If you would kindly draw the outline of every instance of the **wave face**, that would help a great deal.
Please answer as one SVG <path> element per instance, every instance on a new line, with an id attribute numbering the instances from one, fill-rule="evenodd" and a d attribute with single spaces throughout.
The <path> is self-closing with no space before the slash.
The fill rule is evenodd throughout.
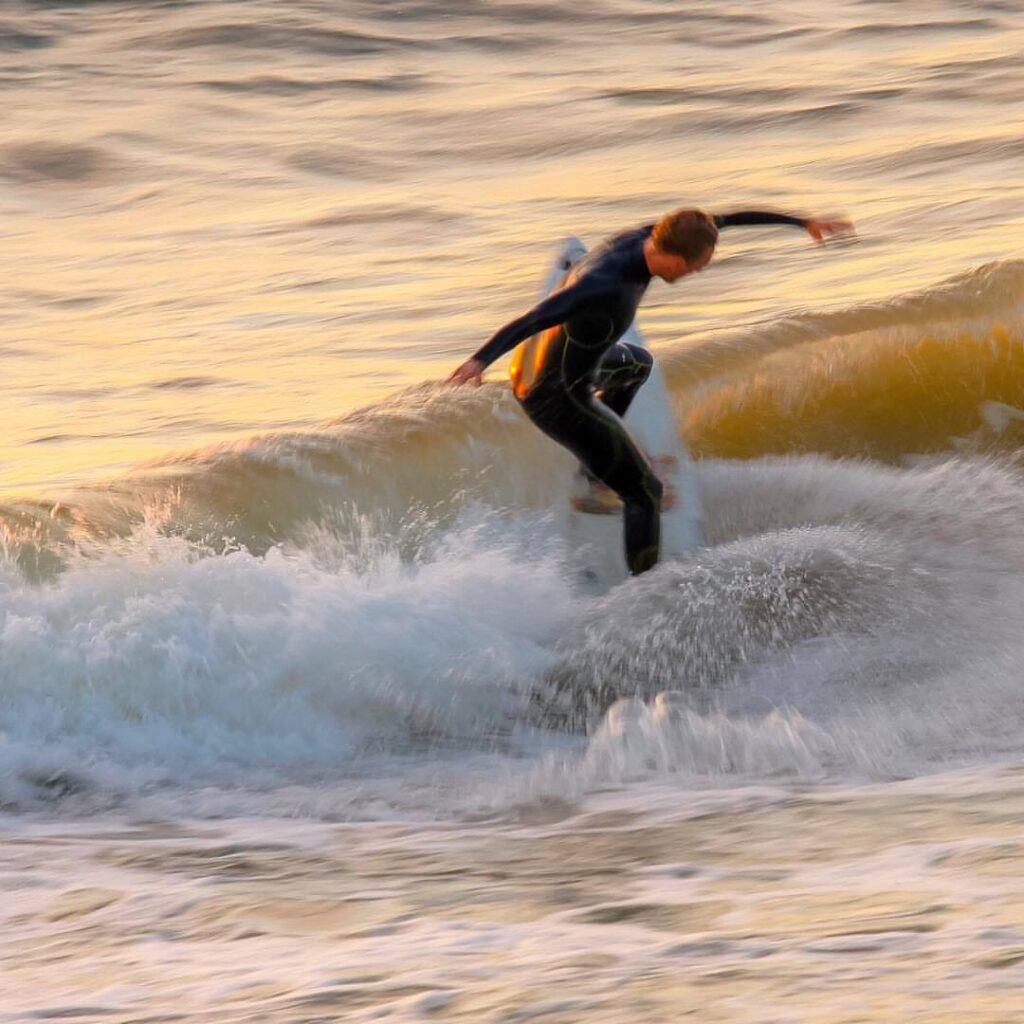
<path id="1" fill-rule="evenodd" d="M 311 435 L 269 437 L 166 461 L 56 512 L 50 539 L 10 535 L 0 583 L 1 800 L 10 808 L 56 804 L 70 810 L 189 799 L 191 811 L 278 807 L 329 816 L 372 813 L 381 779 L 407 778 L 407 787 L 386 786 L 386 806 L 421 813 L 542 795 L 563 798 L 600 784 L 670 771 L 701 785 L 748 777 L 889 778 L 1024 748 L 1018 702 L 1024 482 L 1012 461 L 948 452 L 911 466 L 801 454 L 699 462 L 709 546 L 595 599 L 576 591 L 564 512 L 572 464 L 537 438 L 498 388 L 471 394 L 418 390 Z M 484 790 L 473 772 L 438 788 L 437 765 L 490 764 Z"/>
<path id="2" fill-rule="evenodd" d="M 923 292 L 821 316 L 802 316 L 706 346 L 706 352 L 689 350 L 676 359 L 675 372 L 680 385 L 689 366 L 710 379 L 682 392 L 679 411 L 686 417 L 685 431 L 696 453 L 713 457 L 749 458 L 770 453 L 817 452 L 898 462 L 910 456 L 950 451 L 1014 453 L 1020 446 L 1024 379 L 1024 333 L 1020 314 L 1024 293 L 1024 263 L 1013 260 L 984 266 Z"/>

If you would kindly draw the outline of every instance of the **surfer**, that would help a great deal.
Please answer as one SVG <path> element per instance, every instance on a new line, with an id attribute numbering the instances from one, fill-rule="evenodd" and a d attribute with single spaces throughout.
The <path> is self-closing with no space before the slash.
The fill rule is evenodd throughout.
<path id="1" fill-rule="evenodd" d="M 631 574 L 639 575 L 658 562 L 663 486 L 647 457 L 631 438 L 621 418 L 653 367 L 648 351 L 621 341 L 653 276 L 670 283 L 703 269 L 712 258 L 721 228 L 769 224 L 793 225 L 806 230 L 815 241 L 853 232 L 848 220 L 823 220 L 759 211 L 712 215 L 696 209 L 682 209 L 665 214 L 658 222 L 614 236 L 577 263 L 563 286 L 524 315 L 508 323 L 448 377 L 450 384 L 481 384 L 484 368 L 529 337 L 545 331 L 528 366 L 521 359 L 512 366 L 513 390 L 527 416 L 540 430 L 572 452 L 589 476 L 607 487 L 622 500 L 626 562 Z"/>

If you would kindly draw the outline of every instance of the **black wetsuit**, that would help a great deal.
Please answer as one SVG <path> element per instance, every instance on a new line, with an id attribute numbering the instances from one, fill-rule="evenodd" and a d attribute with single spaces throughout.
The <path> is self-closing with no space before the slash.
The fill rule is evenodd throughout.
<path id="1" fill-rule="evenodd" d="M 501 328 L 473 357 L 486 366 L 537 332 L 551 329 L 542 364 L 527 387 L 517 388 L 517 395 L 527 415 L 539 428 L 574 454 L 588 472 L 611 488 L 623 501 L 626 560 L 631 573 L 640 574 L 658 562 L 662 485 L 648 461 L 628 433 L 620 419 L 650 372 L 653 360 L 647 350 L 619 341 L 631 324 L 651 278 L 642 247 L 654 228 L 648 225 L 616 236 L 590 253 L 576 266 L 565 286 L 524 315 Z M 765 224 L 787 224 L 804 227 L 804 220 L 780 214 L 761 212 L 743 212 L 713 217 L 717 227 Z"/>

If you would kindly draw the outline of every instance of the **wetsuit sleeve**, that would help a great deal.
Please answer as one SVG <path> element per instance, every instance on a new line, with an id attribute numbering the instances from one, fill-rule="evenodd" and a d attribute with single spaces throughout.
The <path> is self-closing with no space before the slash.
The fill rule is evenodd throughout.
<path id="1" fill-rule="evenodd" d="M 580 281 L 549 296 L 527 313 L 502 327 L 472 357 L 486 366 L 510 351 L 520 342 L 544 329 L 560 324 L 571 317 L 590 292 L 585 283 Z"/>
<path id="2" fill-rule="evenodd" d="M 763 211 L 742 211 L 733 213 L 713 215 L 713 220 L 717 228 L 721 229 L 735 226 L 749 226 L 771 224 L 785 224 L 805 228 L 807 223 L 804 219 L 783 214 Z"/>

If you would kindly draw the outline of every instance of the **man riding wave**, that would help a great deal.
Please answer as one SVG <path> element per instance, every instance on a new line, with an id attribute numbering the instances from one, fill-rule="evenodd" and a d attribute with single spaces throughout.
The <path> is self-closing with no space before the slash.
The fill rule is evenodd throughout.
<path id="1" fill-rule="evenodd" d="M 622 418 L 654 363 L 648 350 L 621 341 L 653 276 L 670 283 L 704 268 L 712 258 L 721 228 L 780 223 L 804 228 L 816 241 L 853 232 L 848 220 L 824 220 L 760 211 L 713 215 L 691 208 L 667 213 L 658 221 L 613 237 L 587 255 L 573 269 L 563 286 L 522 316 L 505 325 L 447 378 L 455 385 L 480 384 L 486 367 L 529 337 L 544 332 L 528 358 L 513 363 L 513 390 L 528 418 L 546 434 L 572 452 L 589 476 L 612 490 L 622 500 L 626 562 L 631 574 L 641 574 L 658 563 L 663 486 L 648 459 L 627 432 Z"/>

